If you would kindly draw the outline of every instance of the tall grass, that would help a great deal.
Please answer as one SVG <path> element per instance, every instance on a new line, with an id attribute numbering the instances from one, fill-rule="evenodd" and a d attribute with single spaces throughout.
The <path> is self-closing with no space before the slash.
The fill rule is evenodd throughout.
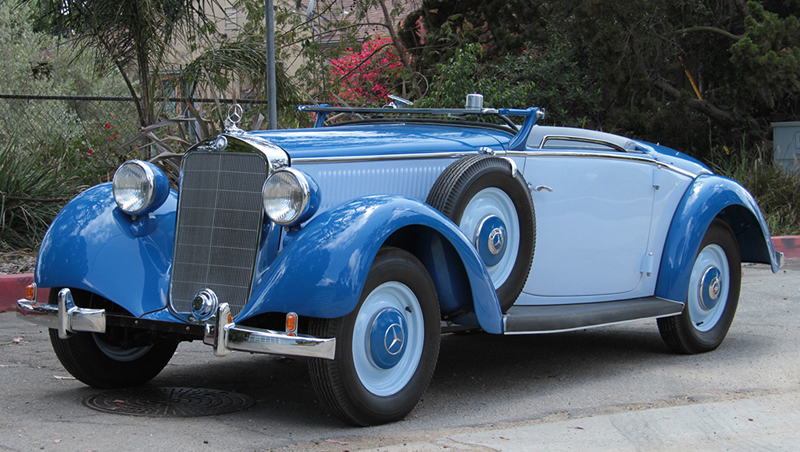
<path id="1" fill-rule="evenodd" d="M 775 163 L 770 150 L 768 154 L 763 148 L 759 147 L 756 152 L 748 153 L 742 151 L 737 155 L 725 155 L 721 153 L 715 153 L 711 166 L 716 173 L 733 179 L 739 182 L 753 194 L 766 218 L 772 236 L 793 235 L 800 235 L 800 176 L 797 171 L 786 172 L 779 164 Z"/>
<path id="2" fill-rule="evenodd" d="M 47 228 L 61 208 L 77 191 L 74 165 L 65 164 L 64 158 L 57 155 L 39 156 L 35 157 L 31 154 L 18 148 L 16 139 L 10 139 L 0 150 L 0 252 L 15 249 L 33 249 L 37 248 Z"/>

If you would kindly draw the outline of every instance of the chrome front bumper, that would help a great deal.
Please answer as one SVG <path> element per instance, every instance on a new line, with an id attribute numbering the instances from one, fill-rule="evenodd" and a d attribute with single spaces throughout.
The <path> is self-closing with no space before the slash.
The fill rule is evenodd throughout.
<path id="1" fill-rule="evenodd" d="M 319 338 L 302 335 L 292 335 L 288 333 L 236 325 L 231 320 L 230 309 L 227 303 L 222 303 L 217 310 L 217 314 L 205 327 L 204 343 L 213 347 L 215 355 L 224 356 L 235 350 L 245 352 L 334 359 L 336 338 Z M 74 303 L 70 290 L 65 288 L 58 292 L 58 305 L 47 304 L 24 299 L 18 300 L 16 309 L 19 317 L 25 320 L 48 328 L 57 329 L 60 338 L 65 339 L 73 332 L 85 332 L 106 333 L 106 314 L 104 309 L 91 309 L 77 307 Z"/>
<path id="2" fill-rule="evenodd" d="M 205 324 L 204 343 L 213 347 L 215 355 L 224 356 L 235 350 L 254 353 L 263 353 L 293 356 L 300 356 L 330 359 L 334 359 L 336 344 L 336 338 L 320 338 L 302 335 L 291 335 L 287 333 L 243 326 L 239 326 L 231 322 L 230 308 L 227 303 L 221 303 L 218 308 L 216 316 L 209 322 Z"/>
<path id="3" fill-rule="evenodd" d="M 58 305 L 47 304 L 24 299 L 18 300 L 16 309 L 19 317 L 30 322 L 49 328 L 58 330 L 58 334 L 61 339 L 66 339 L 70 333 L 78 331 L 104 333 L 106 329 L 105 309 L 94 309 L 80 308 L 75 305 L 70 290 L 65 288 L 58 292 Z"/>

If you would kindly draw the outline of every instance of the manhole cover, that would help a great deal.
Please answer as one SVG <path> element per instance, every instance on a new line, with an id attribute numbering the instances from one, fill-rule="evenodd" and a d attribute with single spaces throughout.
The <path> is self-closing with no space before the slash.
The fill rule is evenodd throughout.
<path id="1" fill-rule="evenodd" d="M 87 407 L 101 412 L 135 416 L 156 417 L 192 417 L 225 414 L 246 409 L 254 405 L 255 401 L 245 395 L 219 390 L 196 388 L 168 387 L 142 387 L 102 392 L 85 397 L 82 403 Z"/>

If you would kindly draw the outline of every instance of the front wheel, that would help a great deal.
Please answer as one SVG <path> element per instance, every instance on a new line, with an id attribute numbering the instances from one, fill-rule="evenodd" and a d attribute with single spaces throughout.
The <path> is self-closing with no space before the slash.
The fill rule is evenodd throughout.
<path id="1" fill-rule="evenodd" d="M 716 349 L 726 336 L 734 317 L 738 304 L 741 282 L 741 264 L 738 244 L 732 231 L 726 223 L 720 220 L 713 220 L 702 241 L 691 272 L 686 305 L 681 315 L 659 319 L 658 326 L 662 337 L 668 346 L 675 352 L 689 354 L 706 352 Z"/>
<path id="2" fill-rule="evenodd" d="M 103 334 L 84 332 L 71 333 L 67 339 L 61 339 L 56 329 L 49 329 L 50 340 L 57 357 L 66 370 L 78 380 L 92 387 L 103 389 L 114 389 L 141 385 L 151 380 L 165 367 L 177 348 L 178 342 L 149 336 L 137 337 L 121 329 L 112 330 Z M 91 293 L 74 290 L 73 295 L 77 305 L 87 307 L 91 305 Z M 54 296 L 59 290 L 51 288 L 51 303 Z"/>
<path id="3" fill-rule="evenodd" d="M 316 359 L 309 361 L 311 378 L 318 397 L 332 413 L 347 423 L 363 426 L 381 424 L 402 419 L 415 407 L 431 379 L 438 356 L 440 333 L 439 305 L 434 285 L 424 266 L 411 253 L 395 248 L 382 248 L 371 267 L 358 305 L 354 311 L 344 317 L 335 319 L 315 319 L 311 326 L 311 334 L 320 337 L 337 337 L 335 361 Z"/>

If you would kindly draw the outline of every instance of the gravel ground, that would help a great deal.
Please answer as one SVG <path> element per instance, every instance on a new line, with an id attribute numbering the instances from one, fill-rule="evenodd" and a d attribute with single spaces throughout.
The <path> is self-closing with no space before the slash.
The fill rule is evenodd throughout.
<path id="1" fill-rule="evenodd" d="M 22 250 L 20 251 L 13 251 L 0 253 L 0 275 L 18 274 L 27 273 L 33 273 L 36 261 L 36 253 L 30 250 Z"/>

